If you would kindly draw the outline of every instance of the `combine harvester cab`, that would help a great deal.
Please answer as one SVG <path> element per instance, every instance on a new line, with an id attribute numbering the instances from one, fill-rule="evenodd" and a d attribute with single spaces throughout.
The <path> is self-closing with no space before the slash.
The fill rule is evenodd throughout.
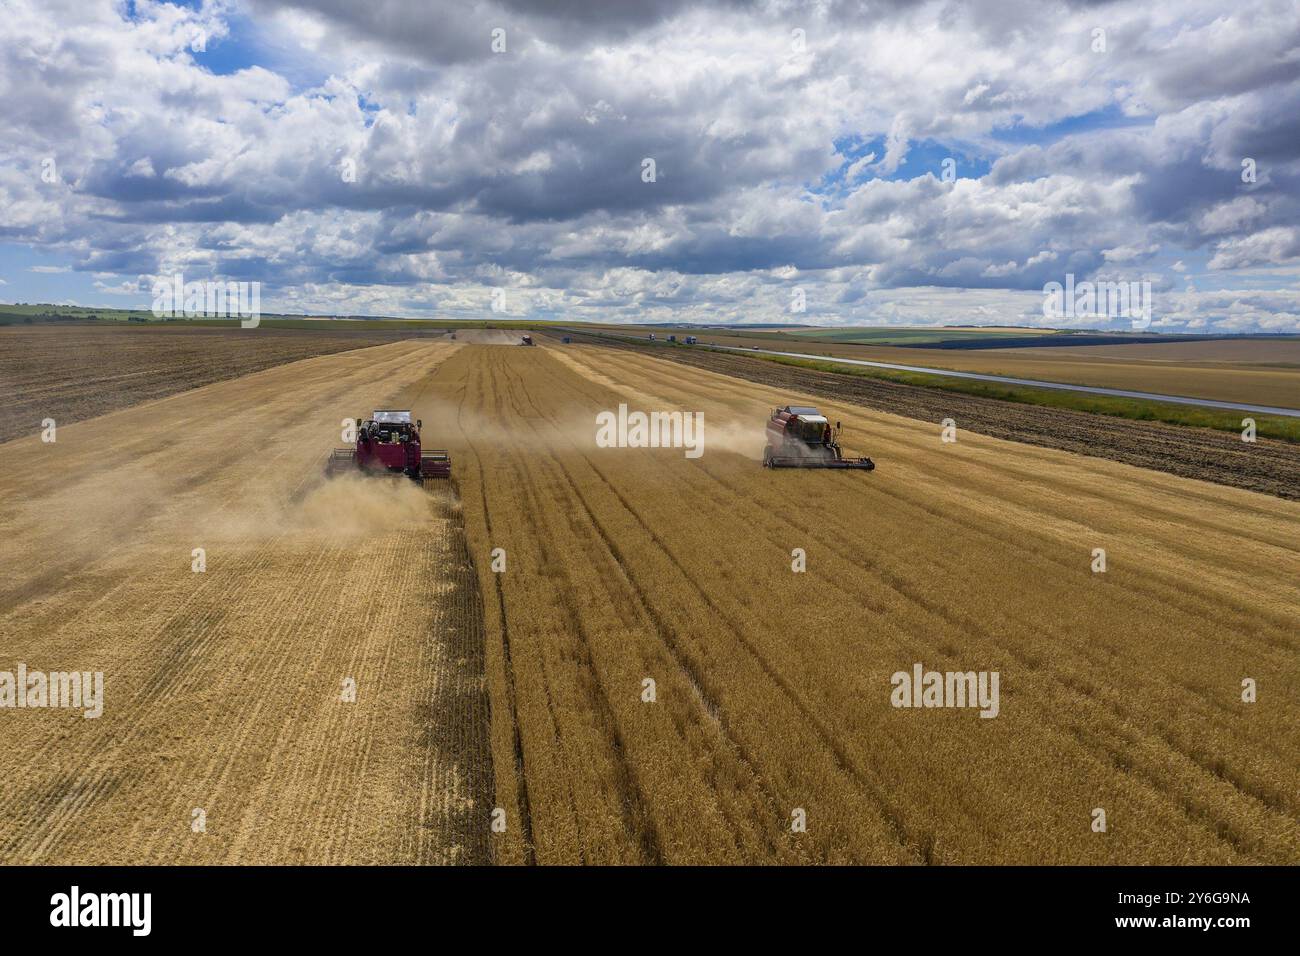
<path id="1" fill-rule="evenodd" d="M 873 470 L 875 466 L 870 458 L 845 458 L 837 438 L 842 425 L 837 422 L 834 428 L 816 408 L 807 406 L 784 406 L 774 410 L 766 426 L 767 444 L 764 451 L 764 466 L 771 468 L 820 468 Z"/>
<path id="2" fill-rule="evenodd" d="M 410 410 L 376 410 L 371 418 L 360 423 L 354 448 L 334 448 L 326 462 L 325 471 L 327 477 L 350 473 L 396 477 L 404 476 L 417 481 L 438 478 L 449 478 L 451 474 L 451 457 L 446 449 L 424 449 L 421 440 L 422 421 L 412 421 Z"/>

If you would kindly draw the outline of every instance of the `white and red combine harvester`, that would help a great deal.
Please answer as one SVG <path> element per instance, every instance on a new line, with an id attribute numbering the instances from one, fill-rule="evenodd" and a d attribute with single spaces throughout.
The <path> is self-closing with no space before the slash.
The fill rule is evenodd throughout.
<path id="1" fill-rule="evenodd" d="M 875 466 L 870 458 L 845 458 L 837 438 L 841 425 L 837 422 L 833 428 L 828 420 L 812 406 L 784 406 L 774 410 L 766 426 L 767 443 L 764 452 L 763 465 L 770 468 L 820 468 L 873 470 Z"/>
<path id="2" fill-rule="evenodd" d="M 326 462 L 325 471 L 327 477 L 351 473 L 403 477 L 422 482 L 427 479 L 451 477 L 451 457 L 446 449 L 423 449 L 420 431 L 423 423 L 419 420 L 412 421 L 410 410 L 376 410 L 372 417 L 359 424 L 354 448 L 334 448 Z"/>

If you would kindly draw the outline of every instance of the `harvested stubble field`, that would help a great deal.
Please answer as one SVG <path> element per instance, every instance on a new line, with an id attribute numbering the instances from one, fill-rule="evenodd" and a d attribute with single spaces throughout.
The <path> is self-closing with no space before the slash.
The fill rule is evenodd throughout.
<path id="1" fill-rule="evenodd" d="M 631 352 L 582 346 L 494 347 L 406 343 L 301 362 L 69 427 L 52 447 L 27 439 L 0 446 L 0 533 L 21 546 L 6 562 L 0 625 L 12 666 L 105 670 L 105 716 L 8 710 L 0 807 L 0 856 L 13 862 L 462 861 L 530 862 L 1231 863 L 1300 861 L 1299 503 L 961 430 L 957 444 L 941 444 L 937 425 L 832 401 L 819 404 L 846 424 L 849 451 L 875 457 L 875 473 L 767 472 L 757 463 L 769 407 L 809 396 Z M 455 488 L 439 493 L 306 482 L 345 414 L 406 403 L 455 458 Z M 928 669 L 1000 672 L 1000 711 L 891 708 L 891 675 L 918 662 Z M 618 407 L 704 412 L 707 450 L 595 448 L 595 414 Z M 188 570 L 196 529 L 209 542 L 206 574 Z M 489 807 L 506 809 L 507 832 L 488 833 Z M 339 681 L 357 678 L 357 703 L 338 703 Z M 208 809 L 207 834 L 190 832 L 192 807 Z M 1241 703 L 1242 678 L 1258 681 L 1259 702 Z M 791 572 L 791 549 L 806 549 L 807 572 Z M 1095 807 L 1106 809 L 1108 833 L 1090 831 Z M 1091 572 L 1095 547 L 1107 549 L 1107 573 Z M 807 833 L 790 832 L 794 809 L 807 811 Z M 505 549 L 505 571 L 493 573 L 491 549 Z"/>
<path id="2" fill-rule="evenodd" d="M 145 326 L 106 323 L 63 327 L 48 325 L 0 327 L 0 442 L 37 433 L 46 417 L 64 425 L 207 384 L 314 356 L 398 341 L 420 334 L 441 338 L 441 330 L 416 333 L 382 329 L 366 330 L 323 328 L 318 332 L 277 329 L 198 328 L 154 324 Z"/>
<path id="3" fill-rule="evenodd" d="M 425 494 L 409 484 L 320 481 L 323 452 L 338 441 L 339 421 L 370 405 L 413 400 L 422 379 L 453 347 L 404 343 L 298 362 L 61 428 L 53 445 L 28 438 L 0 445 L 0 535 L 6 540 L 0 598 L 5 669 L 103 671 L 103 716 L 91 720 L 71 710 L 0 710 L 5 746 L 0 754 L 0 861 L 7 863 L 335 863 L 486 862 L 488 833 L 480 824 L 492 786 L 487 748 L 481 607 L 451 490 Z M 206 571 L 193 572 L 193 548 L 205 548 Z M 194 833 L 195 809 L 204 811 L 205 833 Z M 355 702 L 343 701 L 348 678 L 355 682 Z"/>
<path id="4" fill-rule="evenodd" d="M 850 425 L 850 450 L 876 458 L 876 473 L 765 472 L 757 464 L 768 407 L 804 397 L 628 352 L 558 345 L 536 349 L 461 350 L 438 369 L 424 419 L 457 421 L 458 479 L 485 600 L 497 803 L 507 808 L 512 829 L 495 844 L 499 861 L 576 862 L 1186 863 L 1300 860 L 1300 741 L 1297 736 L 1300 504 L 1090 458 L 968 434 L 944 446 L 936 426 L 833 402 L 822 407 Z M 890 675 L 917 663 L 939 670 L 999 670 L 1002 682 L 1001 715 L 988 721 L 971 710 L 900 710 L 890 707 Z M 593 416 L 623 401 L 633 408 L 703 410 L 708 441 L 699 461 L 670 449 L 596 449 Z M 1244 676 L 1269 689 L 1256 705 L 1240 701 Z M 506 549 L 507 571 L 494 575 L 483 556 L 493 547 Z M 791 572 L 791 548 L 807 549 L 808 572 Z M 1094 547 L 1108 550 L 1107 573 L 1091 572 Z M 1108 833 L 1090 832 L 1095 807 L 1107 810 Z M 807 810 L 808 832 L 791 833 L 793 809 Z M 657 702 L 642 702 L 643 679 L 656 680 Z"/>

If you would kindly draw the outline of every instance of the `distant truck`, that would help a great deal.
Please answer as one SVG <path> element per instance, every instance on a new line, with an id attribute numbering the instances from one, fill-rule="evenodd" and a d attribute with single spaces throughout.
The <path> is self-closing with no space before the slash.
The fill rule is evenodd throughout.
<path id="1" fill-rule="evenodd" d="M 675 335 L 669 335 L 666 340 L 671 343 L 676 343 L 677 339 Z"/>
<path id="2" fill-rule="evenodd" d="M 697 344 L 697 337 L 693 336 L 686 336 L 684 340 L 685 344 L 689 345 L 693 345 Z"/>
<path id="3" fill-rule="evenodd" d="M 648 338 L 649 341 L 655 341 L 656 337 L 654 333 L 649 333 Z"/>

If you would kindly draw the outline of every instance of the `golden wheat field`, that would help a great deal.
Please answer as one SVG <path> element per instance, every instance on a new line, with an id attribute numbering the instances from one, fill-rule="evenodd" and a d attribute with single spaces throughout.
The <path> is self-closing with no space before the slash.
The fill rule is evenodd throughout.
<path id="1" fill-rule="evenodd" d="M 975 863 L 1300 863 L 1300 503 L 964 432 L 944 444 L 938 424 L 821 403 L 844 427 L 849 452 L 873 457 L 875 472 L 765 471 L 759 461 L 770 407 L 808 398 L 642 355 L 552 342 L 533 348 L 411 341 L 301 361 L 68 426 L 51 446 L 29 437 L 0 445 L 0 534 L 8 541 L 0 616 L 7 665 L 105 671 L 104 716 L 91 721 L 65 712 L 5 712 L 4 779 L 24 781 L 0 791 L 0 858 L 20 862 Z M 318 479 L 319 463 L 347 415 L 408 405 L 425 422 L 426 442 L 451 449 L 454 481 L 436 488 Z M 619 407 L 703 413 L 705 451 L 596 447 L 596 416 Z M 997 716 L 969 708 L 895 708 L 891 675 L 923 669 L 999 674 Z M 191 571 L 192 548 L 206 548 L 207 571 Z M 1244 679 L 1258 686 L 1256 702 L 1242 701 Z M 339 699 L 349 677 L 357 699 Z"/>
<path id="2" fill-rule="evenodd" d="M 457 353 L 440 368 L 432 393 L 458 424 L 459 480 L 473 550 L 506 549 L 504 574 L 477 563 L 487 611 L 497 799 L 517 824 L 497 846 L 499 859 L 547 862 L 864 861 L 868 863 L 1300 861 L 1300 740 L 1297 736 L 1298 505 L 1068 454 L 967 435 L 942 445 L 938 425 L 832 406 L 824 410 L 846 422 L 851 448 L 878 461 L 875 473 L 765 472 L 757 463 L 768 408 L 799 397 L 625 352 L 559 347 Z M 704 411 L 708 446 L 697 461 L 674 449 L 595 449 L 593 413 L 619 404 Z M 969 710 L 903 710 L 890 707 L 890 675 L 918 663 L 940 670 L 999 670 L 1003 684 L 1002 713 L 988 720 Z M 1251 706 L 1240 701 L 1244 677 L 1270 691 Z M 1108 552 L 1108 571 L 1094 574 L 1089 557 L 1098 546 Z M 806 549 L 807 572 L 791 572 L 792 548 Z M 1107 833 L 1091 832 L 1093 809 L 1107 811 Z M 806 812 L 807 832 L 791 832 L 794 810 Z M 656 681 L 656 703 L 642 702 L 644 679 Z"/>
<path id="3" fill-rule="evenodd" d="M 447 490 L 427 495 L 407 484 L 319 481 L 321 452 L 337 442 L 339 421 L 366 403 L 408 399 L 412 387 L 451 352 L 445 346 L 406 343 L 312 359 L 205 387 L 59 429 L 53 445 L 27 438 L 0 445 L 0 533 L 6 541 L 0 599 L 4 669 L 103 671 L 103 715 L 93 720 L 65 710 L 1 710 L 6 745 L 0 752 L 0 859 L 7 863 L 283 863 L 486 862 L 489 834 L 478 822 L 491 788 L 482 671 L 481 618 L 458 515 Z M 195 571 L 195 548 L 203 549 L 205 571 Z"/>

